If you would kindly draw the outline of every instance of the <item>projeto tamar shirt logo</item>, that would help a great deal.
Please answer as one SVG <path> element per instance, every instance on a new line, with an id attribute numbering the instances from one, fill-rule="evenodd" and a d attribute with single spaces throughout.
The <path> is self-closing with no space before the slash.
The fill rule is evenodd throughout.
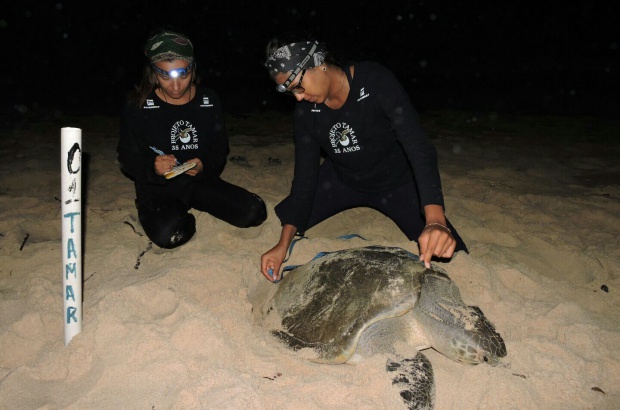
<path id="1" fill-rule="evenodd" d="M 173 151 L 179 150 L 198 149 L 198 134 L 196 129 L 189 121 L 179 120 L 171 127 L 171 145 Z"/>
<path id="2" fill-rule="evenodd" d="M 343 122 L 338 122 L 330 130 L 329 136 L 332 148 L 334 149 L 334 153 L 338 154 L 352 152 L 360 150 L 355 132 L 351 126 Z"/>

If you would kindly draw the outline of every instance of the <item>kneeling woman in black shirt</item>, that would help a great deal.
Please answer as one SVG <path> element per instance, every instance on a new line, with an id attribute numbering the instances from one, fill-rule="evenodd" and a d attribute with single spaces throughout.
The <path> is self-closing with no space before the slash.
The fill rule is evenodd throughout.
<path id="1" fill-rule="evenodd" d="M 341 67 L 332 60 L 320 42 L 304 40 L 293 42 L 274 39 L 268 44 L 266 66 L 279 92 L 290 94 L 298 101 L 295 112 L 295 169 L 291 193 L 275 209 L 283 227 L 279 243 L 261 257 L 261 270 L 266 279 L 279 280 L 281 265 L 293 237 L 335 214 L 347 209 L 362 206 L 372 207 L 391 218 L 410 240 L 417 240 L 421 258 L 428 267 L 432 257 L 451 258 L 455 251 L 467 250 L 463 241 L 444 215 L 444 204 L 435 148 L 428 139 L 405 90 L 389 69 L 375 62 L 350 63 Z M 321 165 L 321 152 L 326 158 Z"/>
<path id="2" fill-rule="evenodd" d="M 117 150 L 122 170 L 135 182 L 138 216 L 147 236 L 157 245 L 163 248 L 174 248 L 187 242 L 195 234 L 195 217 L 187 212 L 192 208 L 208 213 L 237 227 L 259 226 L 266 218 L 266 208 L 261 198 L 251 192 L 222 180 L 220 175 L 225 165 L 229 147 L 220 100 L 213 90 L 199 86 L 192 44 L 185 35 L 168 31 L 160 31 L 147 40 L 145 51 L 148 61 L 141 85 L 126 106 L 122 116 L 120 137 Z M 184 163 L 196 163 L 195 167 L 171 179 L 164 177 L 175 166 Z"/>

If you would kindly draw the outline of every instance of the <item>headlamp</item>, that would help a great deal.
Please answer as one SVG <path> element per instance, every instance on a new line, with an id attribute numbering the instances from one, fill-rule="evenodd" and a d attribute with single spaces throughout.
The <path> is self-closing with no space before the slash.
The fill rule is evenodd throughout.
<path id="1" fill-rule="evenodd" d="M 156 66 L 155 64 L 151 63 L 151 65 L 156 72 L 162 75 L 167 76 L 171 78 L 185 77 L 189 74 L 192 68 L 193 64 L 193 62 L 186 67 L 184 68 L 176 68 L 169 71 L 166 71 Z"/>

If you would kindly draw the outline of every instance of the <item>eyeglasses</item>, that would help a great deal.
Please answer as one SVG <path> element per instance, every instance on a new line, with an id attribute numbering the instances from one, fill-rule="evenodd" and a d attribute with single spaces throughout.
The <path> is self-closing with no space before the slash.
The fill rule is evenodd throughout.
<path id="1" fill-rule="evenodd" d="M 304 70 L 302 70 L 299 82 L 295 86 L 290 89 L 285 89 L 284 92 L 289 95 L 292 95 L 301 94 L 305 92 L 305 88 L 301 86 L 306 70 L 305 68 Z M 280 89 L 277 90 L 280 91 Z"/>
<path id="2" fill-rule="evenodd" d="M 151 63 L 151 65 L 156 72 L 161 75 L 173 78 L 184 77 L 186 77 L 191 71 L 193 66 L 193 62 L 186 67 L 184 68 L 176 68 L 169 71 L 166 71 L 156 66 L 155 64 Z"/>

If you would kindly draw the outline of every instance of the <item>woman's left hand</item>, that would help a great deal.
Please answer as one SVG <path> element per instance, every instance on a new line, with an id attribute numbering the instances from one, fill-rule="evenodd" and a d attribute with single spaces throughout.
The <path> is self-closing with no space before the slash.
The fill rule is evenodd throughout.
<path id="1" fill-rule="evenodd" d="M 199 173 L 203 171 L 203 165 L 200 159 L 199 158 L 195 158 L 187 161 L 185 162 L 190 163 L 195 162 L 196 166 L 193 168 L 184 173 L 190 176 L 195 176 Z"/>
<path id="2" fill-rule="evenodd" d="M 456 246 L 456 242 L 449 229 L 445 224 L 435 223 L 431 223 L 426 225 L 418 240 L 418 243 L 420 247 L 420 260 L 422 260 L 427 268 L 430 268 L 430 262 L 432 257 L 435 256 L 443 258 L 452 258 Z"/>
<path id="3" fill-rule="evenodd" d="M 456 242 L 450 230 L 447 226 L 446 220 L 443 212 L 443 208 L 439 205 L 426 205 L 424 209 L 426 217 L 426 225 L 421 234 L 418 240 L 418 244 L 420 248 L 420 259 L 428 269 L 430 266 L 431 257 L 450 258 L 453 256 L 456 246 Z"/>

